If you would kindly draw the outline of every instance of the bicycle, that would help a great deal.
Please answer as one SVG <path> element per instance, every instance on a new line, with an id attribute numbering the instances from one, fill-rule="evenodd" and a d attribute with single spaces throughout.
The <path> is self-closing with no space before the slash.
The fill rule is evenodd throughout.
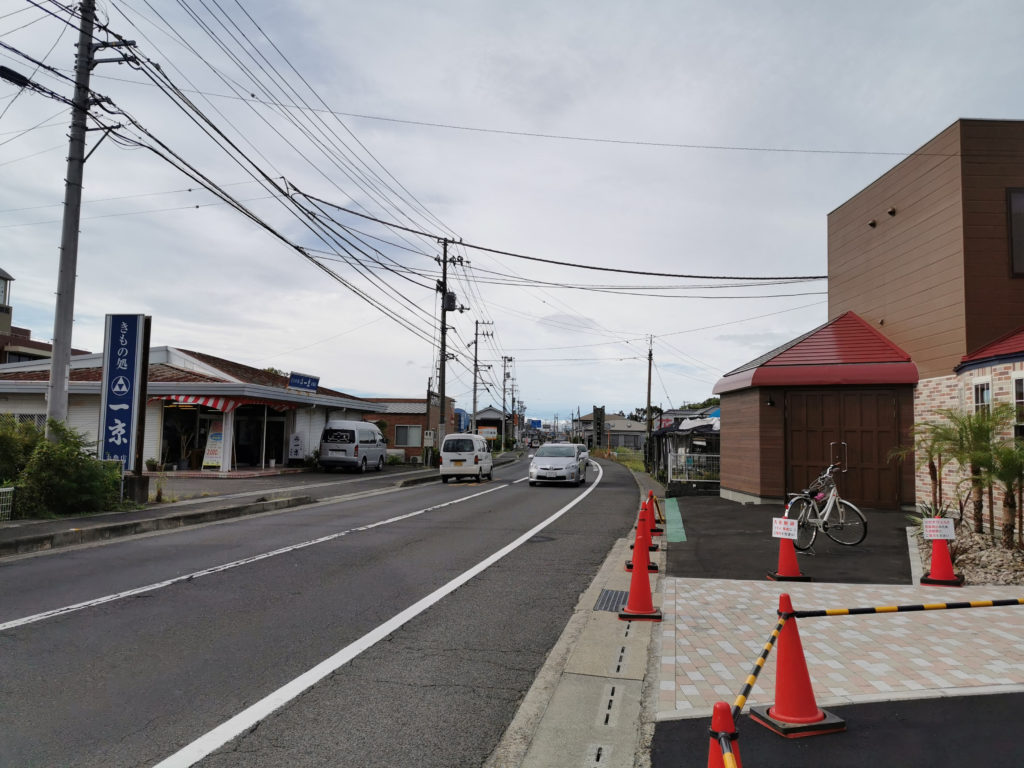
<path id="1" fill-rule="evenodd" d="M 840 498 L 833 476 L 840 464 L 832 464 L 801 493 L 788 495 L 792 497 L 787 504 L 785 516 L 798 520 L 797 537 L 793 545 L 799 550 L 807 550 L 812 546 L 820 529 L 831 539 L 840 545 L 853 546 L 862 542 L 867 535 L 867 522 L 863 513 L 853 504 Z M 824 501 L 824 509 L 818 506 Z"/>

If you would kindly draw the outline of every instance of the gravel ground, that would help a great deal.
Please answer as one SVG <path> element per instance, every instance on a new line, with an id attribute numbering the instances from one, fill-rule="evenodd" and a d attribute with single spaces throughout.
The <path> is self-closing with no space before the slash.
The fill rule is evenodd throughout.
<path id="1" fill-rule="evenodd" d="M 994 539 L 987 534 L 978 534 L 961 529 L 950 546 L 951 553 L 955 553 L 953 561 L 954 571 L 965 576 L 965 585 L 1024 585 L 1024 551 L 1018 549 L 1010 550 L 1003 547 L 998 538 Z M 919 543 L 922 561 L 925 571 L 930 570 L 931 542 L 927 542 L 922 539 Z"/>

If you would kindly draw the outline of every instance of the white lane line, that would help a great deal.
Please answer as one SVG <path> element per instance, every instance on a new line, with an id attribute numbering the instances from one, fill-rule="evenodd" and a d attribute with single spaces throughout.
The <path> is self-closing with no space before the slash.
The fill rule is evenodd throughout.
<path id="1" fill-rule="evenodd" d="M 0 632 L 14 628 L 64 615 L 140 594 L 154 591 L 178 583 L 221 572 L 333 540 L 349 534 L 368 530 L 397 522 L 459 503 L 499 490 L 509 486 L 505 484 L 447 502 L 366 525 L 350 529 L 216 566 L 174 578 L 33 615 L 0 623 Z"/>
<path id="2" fill-rule="evenodd" d="M 598 476 L 588 490 L 506 546 L 336 653 L 159 763 L 153 768 L 186 768 L 193 765 L 249 729 L 378 642 L 510 553 L 562 516 L 589 495 L 599 485 L 604 471 L 598 466 Z"/>

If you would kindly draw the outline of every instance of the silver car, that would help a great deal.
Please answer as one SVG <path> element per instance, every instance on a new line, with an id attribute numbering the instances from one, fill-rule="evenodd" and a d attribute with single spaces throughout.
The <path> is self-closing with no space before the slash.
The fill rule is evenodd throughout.
<path id="1" fill-rule="evenodd" d="M 534 486 L 541 483 L 572 483 L 577 486 L 586 481 L 587 456 L 579 452 L 576 445 L 567 443 L 549 443 L 540 447 L 533 456 L 529 468 L 529 485 Z"/>

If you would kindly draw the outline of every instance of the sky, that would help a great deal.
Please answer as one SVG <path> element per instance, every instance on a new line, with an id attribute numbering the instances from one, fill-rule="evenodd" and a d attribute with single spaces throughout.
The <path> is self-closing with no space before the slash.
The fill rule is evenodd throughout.
<path id="1" fill-rule="evenodd" d="M 98 41 L 133 40 L 135 61 L 97 63 L 90 89 L 110 100 L 90 110 L 111 132 L 89 131 L 79 240 L 73 346 L 99 352 L 106 313 L 151 314 L 154 344 L 197 350 L 258 367 L 319 375 L 321 385 L 362 397 L 420 397 L 437 384 L 442 238 L 450 238 L 448 285 L 462 311 L 448 313 L 446 394 L 472 409 L 474 346 L 480 367 L 477 406 L 499 405 L 514 392 L 531 418 L 562 418 L 600 406 L 628 413 L 646 402 L 651 351 L 651 403 L 667 409 L 705 400 L 722 374 L 827 321 L 826 280 L 749 280 L 825 276 L 828 214 L 959 118 L 1024 119 L 1023 5 L 1015 0 L 860 2 L 575 2 L 260 0 L 98 0 Z M 49 96 L 0 80 L 0 267 L 12 275 L 13 323 L 43 342 L 52 340 L 70 108 Z M 61 97 L 71 97 L 78 18 L 52 0 L 0 0 L 0 63 Z"/>

